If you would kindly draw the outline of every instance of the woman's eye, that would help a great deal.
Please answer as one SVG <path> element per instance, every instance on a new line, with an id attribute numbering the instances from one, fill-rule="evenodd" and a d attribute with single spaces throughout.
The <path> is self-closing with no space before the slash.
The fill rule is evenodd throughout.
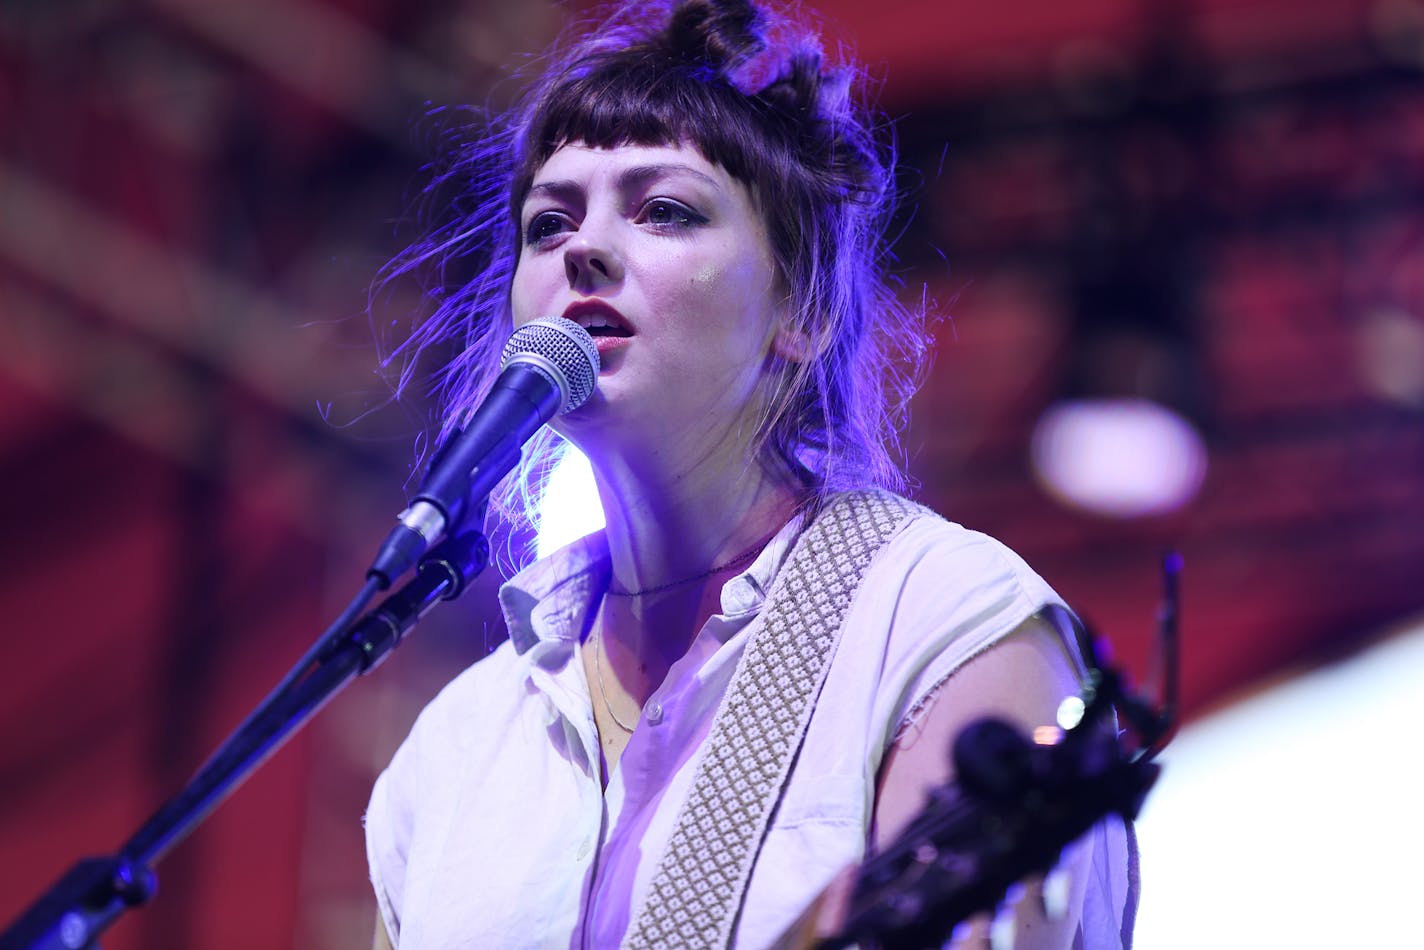
<path id="1" fill-rule="evenodd" d="M 683 204 L 669 199 L 654 199 L 644 207 L 643 217 L 646 222 L 654 226 L 680 228 L 705 223 L 707 219 Z"/>
<path id="2" fill-rule="evenodd" d="M 534 216 L 525 228 L 525 240 L 527 244 L 536 244 L 548 239 L 568 229 L 569 225 L 567 219 L 562 214 L 555 212 L 543 212 Z"/>

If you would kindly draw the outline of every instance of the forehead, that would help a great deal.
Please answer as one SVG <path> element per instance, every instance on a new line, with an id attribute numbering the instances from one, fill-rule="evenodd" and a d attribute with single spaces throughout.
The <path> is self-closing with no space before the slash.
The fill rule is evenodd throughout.
<path id="1" fill-rule="evenodd" d="M 672 145 L 622 145 L 610 147 L 593 147 L 578 141 L 560 147 L 536 171 L 530 184 L 536 187 L 549 182 L 569 180 L 580 184 L 602 182 L 616 183 L 632 176 L 645 179 L 684 178 L 750 201 L 750 191 L 719 165 L 710 161 L 694 146 L 684 143 Z"/>

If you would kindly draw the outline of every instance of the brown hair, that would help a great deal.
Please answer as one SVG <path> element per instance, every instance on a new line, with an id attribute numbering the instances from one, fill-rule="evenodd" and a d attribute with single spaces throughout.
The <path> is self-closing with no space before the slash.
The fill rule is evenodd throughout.
<path id="1" fill-rule="evenodd" d="M 494 120 L 435 177 L 434 188 L 458 187 L 448 219 L 392 266 L 391 275 L 429 264 L 442 275 L 455 261 L 476 261 L 471 279 L 438 289 L 436 310 L 391 357 L 403 359 L 401 383 L 408 382 L 414 355 L 437 342 L 460 341 L 461 350 L 438 375 L 447 432 L 491 383 L 509 326 L 508 288 L 517 254 L 517 214 L 534 175 L 551 154 L 572 141 L 600 147 L 689 143 L 749 188 L 766 220 L 775 262 L 792 305 L 793 326 L 808 343 L 804 360 L 780 360 L 771 378 L 755 444 L 765 461 L 782 466 L 817 500 L 832 491 L 868 484 L 903 489 L 905 476 L 891 458 L 904 406 L 917 384 L 926 346 L 920 313 L 899 304 L 887 281 L 885 228 L 893 205 L 892 147 L 875 142 L 875 129 L 850 95 L 856 75 L 849 67 L 826 69 L 814 34 L 745 0 L 685 0 L 679 3 L 643 2 L 626 6 L 557 51 L 515 111 Z M 556 437 L 546 429 L 530 462 L 494 501 L 505 515 L 526 516 Z"/>

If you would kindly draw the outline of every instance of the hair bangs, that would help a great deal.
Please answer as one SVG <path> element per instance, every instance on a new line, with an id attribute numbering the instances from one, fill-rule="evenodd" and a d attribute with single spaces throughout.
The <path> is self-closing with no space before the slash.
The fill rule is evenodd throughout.
<path id="1" fill-rule="evenodd" d="M 523 153 L 512 196 L 516 208 L 524 199 L 539 167 L 564 145 L 577 142 L 596 148 L 689 144 L 755 192 L 764 160 L 757 160 L 767 148 L 766 115 L 757 115 L 753 103 L 711 68 L 686 63 L 669 64 L 664 57 L 650 57 L 630 69 L 625 61 L 596 65 L 548 91 L 525 129 Z"/>

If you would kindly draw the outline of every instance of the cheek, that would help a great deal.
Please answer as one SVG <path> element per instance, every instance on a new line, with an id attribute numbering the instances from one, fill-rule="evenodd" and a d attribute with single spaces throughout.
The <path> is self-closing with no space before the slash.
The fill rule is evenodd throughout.
<path id="1" fill-rule="evenodd" d="M 710 304 L 717 325 L 731 330 L 737 348 L 760 347 L 770 340 L 776 311 L 775 280 L 770 269 L 759 259 L 742 255 L 730 261 L 710 263 L 694 274 L 692 281 L 693 291 Z"/>
<path id="2" fill-rule="evenodd" d="M 706 263 L 691 275 L 689 282 L 693 291 L 705 293 L 718 290 L 723 279 L 724 271 L 720 266 L 714 263 Z"/>
<path id="3" fill-rule="evenodd" d="M 512 278 L 510 286 L 510 308 L 515 326 L 520 326 L 537 318 L 543 314 L 536 312 L 542 305 L 537 294 L 538 283 L 531 266 L 520 261 Z"/>
<path id="4" fill-rule="evenodd" d="M 743 302 L 743 309 L 755 307 L 769 296 L 772 279 L 773 269 L 765 254 L 730 243 L 719 242 L 710 252 L 689 257 L 681 266 L 690 288 L 697 292 L 716 297 L 725 301 L 738 300 Z"/>

